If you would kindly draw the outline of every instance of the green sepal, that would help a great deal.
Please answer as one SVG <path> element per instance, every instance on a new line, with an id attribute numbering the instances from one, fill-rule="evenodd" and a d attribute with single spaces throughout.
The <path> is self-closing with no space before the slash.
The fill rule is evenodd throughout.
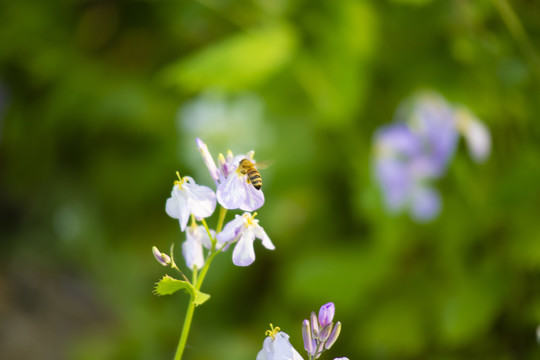
<path id="1" fill-rule="evenodd" d="M 202 304 L 207 301 L 210 297 L 210 295 L 201 292 L 194 287 L 191 283 L 173 278 L 166 274 L 162 279 L 157 282 L 154 290 L 154 294 L 159 296 L 166 295 L 170 295 L 180 290 L 183 290 L 191 296 L 195 305 L 198 306 Z"/>

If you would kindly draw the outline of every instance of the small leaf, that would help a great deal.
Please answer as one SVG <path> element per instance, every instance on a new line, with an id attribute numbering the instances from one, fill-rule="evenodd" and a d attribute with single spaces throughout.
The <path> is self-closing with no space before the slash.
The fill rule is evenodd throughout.
<path id="1" fill-rule="evenodd" d="M 196 306 L 200 305 L 207 301 L 210 297 L 210 295 L 201 292 L 194 287 L 191 283 L 173 278 L 167 275 L 165 275 L 156 285 L 153 293 L 159 296 L 164 295 L 170 295 L 180 290 L 183 290 L 191 296 Z"/>

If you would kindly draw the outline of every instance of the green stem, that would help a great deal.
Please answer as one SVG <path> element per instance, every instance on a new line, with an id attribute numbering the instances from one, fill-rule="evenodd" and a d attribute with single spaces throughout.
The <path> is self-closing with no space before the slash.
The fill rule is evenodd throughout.
<path id="1" fill-rule="evenodd" d="M 215 256 L 221 252 L 221 249 L 216 250 L 217 239 L 212 237 L 208 226 L 204 218 L 201 221 L 207 232 L 212 243 L 212 247 L 199 276 L 197 269 L 194 269 L 192 283 L 198 291 L 200 289 L 211 263 Z M 181 360 L 186 344 L 195 308 L 194 299 L 190 297 L 190 302 L 186 314 L 180 338 L 174 360 Z M 222 207 L 221 206 L 217 229 L 216 233 L 219 233 L 222 229 L 224 220 L 227 210 Z"/>
<path id="2" fill-rule="evenodd" d="M 190 298 L 190 302 L 187 310 L 181 335 L 175 356 L 173 360 L 180 360 L 184 351 L 192 320 L 195 307 L 194 300 L 193 298 Z"/>
<path id="3" fill-rule="evenodd" d="M 217 233 L 221 232 L 223 225 L 224 221 L 227 211 L 228 210 L 223 207 L 220 207 L 220 210 L 218 222 L 216 230 L 216 234 Z"/>
<path id="4" fill-rule="evenodd" d="M 213 238 L 211 234 L 210 230 L 204 218 L 200 220 L 202 221 L 201 222 L 205 228 L 209 238 L 213 245 L 215 243 L 216 239 Z"/>

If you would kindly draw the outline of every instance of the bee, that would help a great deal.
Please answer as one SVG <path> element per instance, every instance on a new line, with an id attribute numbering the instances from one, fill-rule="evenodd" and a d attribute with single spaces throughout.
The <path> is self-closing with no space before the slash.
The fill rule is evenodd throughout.
<path id="1" fill-rule="evenodd" d="M 262 186 L 262 179 L 260 173 L 252 162 L 246 158 L 243 158 L 239 163 L 238 169 L 241 174 L 247 174 L 249 181 L 253 185 L 255 189 L 260 190 Z"/>

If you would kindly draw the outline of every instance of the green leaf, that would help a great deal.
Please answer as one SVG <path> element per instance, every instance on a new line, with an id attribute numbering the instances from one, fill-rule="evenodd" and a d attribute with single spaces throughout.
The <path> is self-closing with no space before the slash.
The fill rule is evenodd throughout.
<path id="1" fill-rule="evenodd" d="M 179 87 L 189 91 L 198 91 L 208 87 L 230 90 L 237 90 L 246 89 L 265 80 L 271 75 L 280 69 L 290 58 L 296 47 L 296 37 L 294 31 L 289 25 L 282 23 L 276 23 L 271 25 L 258 28 L 248 32 L 241 32 L 217 43 L 213 44 L 194 54 L 171 65 L 161 74 L 165 84 Z"/>
<path id="2" fill-rule="evenodd" d="M 200 305 L 207 301 L 210 297 L 210 295 L 201 292 L 194 287 L 191 283 L 173 278 L 167 275 L 165 275 L 156 285 L 153 293 L 159 296 L 164 295 L 170 295 L 180 290 L 183 290 L 191 296 L 196 306 Z"/>

